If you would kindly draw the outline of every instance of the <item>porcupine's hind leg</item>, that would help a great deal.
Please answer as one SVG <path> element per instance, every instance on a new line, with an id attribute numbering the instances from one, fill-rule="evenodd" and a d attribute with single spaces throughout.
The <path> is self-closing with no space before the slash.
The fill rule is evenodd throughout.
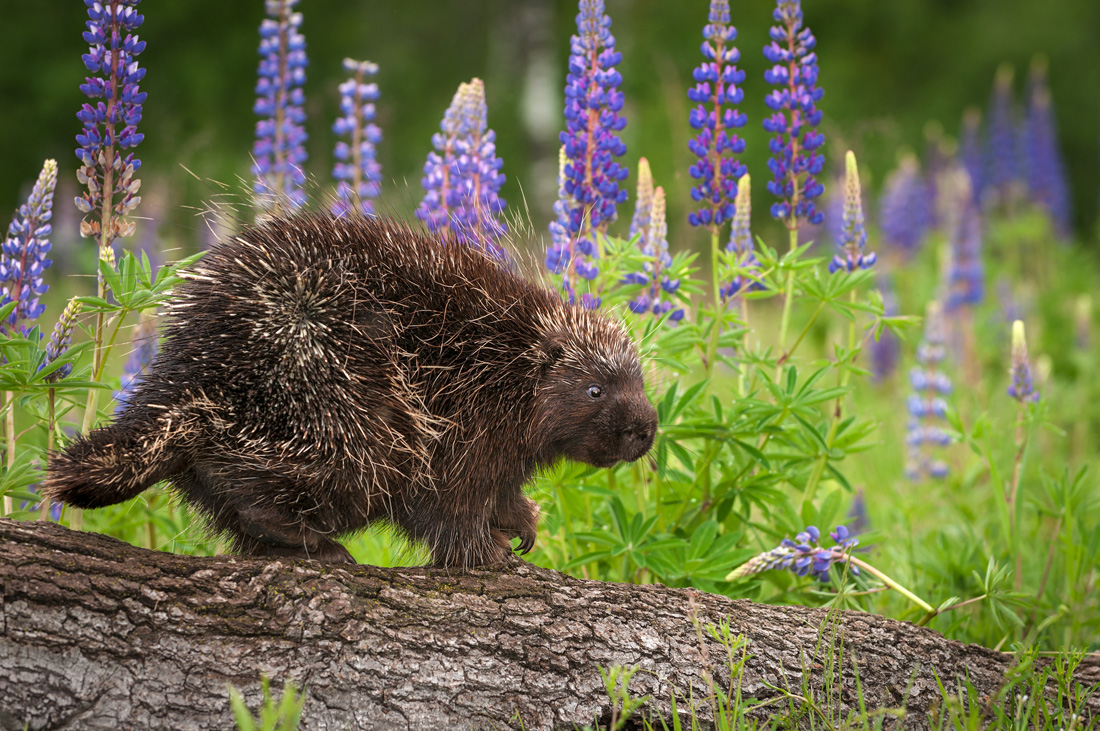
<path id="1" fill-rule="evenodd" d="M 246 474 L 199 464 L 176 478 L 174 482 L 187 499 L 211 520 L 213 527 L 230 538 L 235 551 L 243 555 L 308 559 L 329 563 L 357 563 L 344 546 L 306 524 L 301 513 L 283 508 L 271 499 L 273 495 L 287 492 L 286 485 L 281 492 L 277 484 L 286 480 L 276 475 Z"/>

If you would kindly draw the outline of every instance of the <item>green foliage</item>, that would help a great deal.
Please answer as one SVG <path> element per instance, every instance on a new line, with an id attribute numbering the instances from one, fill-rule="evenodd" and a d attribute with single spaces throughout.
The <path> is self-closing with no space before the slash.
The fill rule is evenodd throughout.
<path id="1" fill-rule="evenodd" d="M 266 675 L 261 675 L 261 702 L 258 719 L 252 715 L 243 696 L 238 689 L 230 683 L 228 687 L 230 702 L 238 731 L 296 731 L 299 725 L 305 700 L 304 692 L 299 693 L 296 685 L 288 679 L 279 698 L 273 697 L 270 688 L 270 681 Z"/>

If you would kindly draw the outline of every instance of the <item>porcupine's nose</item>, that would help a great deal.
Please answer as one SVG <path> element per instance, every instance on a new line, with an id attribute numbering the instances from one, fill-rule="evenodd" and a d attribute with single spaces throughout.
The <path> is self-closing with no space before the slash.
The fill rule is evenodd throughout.
<path id="1" fill-rule="evenodd" d="M 657 423 L 656 412 L 652 411 L 644 417 L 635 419 L 623 432 L 623 444 L 629 461 L 635 461 L 649 451 L 653 444 Z"/>

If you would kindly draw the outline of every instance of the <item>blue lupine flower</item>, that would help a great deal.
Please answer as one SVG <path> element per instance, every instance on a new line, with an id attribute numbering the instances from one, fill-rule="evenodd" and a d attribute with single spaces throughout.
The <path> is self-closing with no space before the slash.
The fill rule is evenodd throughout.
<path id="1" fill-rule="evenodd" d="M 852 272 L 859 268 L 864 269 L 870 268 L 878 258 L 874 252 L 864 253 L 867 236 L 863 213 L 862 194 L 855 157 L 853 151 L 847 151 L 846 157 L 845 197 L 844 201 L 843 224 L 838 245 L 839 252 L 835 255 L 828 268 L 831 274 L 841 270 Z"/>
<path id="2" fill-rule="evenodd" d="M 947 274 L 948 292 L 946 306 L 947 312 L 953 312 L 961 307 L 978 305 L 983 299 L 985 288 L 985 274 L 982 256 L 982 242 L 983 236 L 981 215 L 976 202 L 971 194 L 968 177 L 964 171 L 959 170 L 956 176 L 956 204 L 960 207 L 954 221 L 949 221 L 948 240 L 950 248 L 950 262 Z"/>
<path id="3" fill-rule="evenodd" d="M 639 248 L 650 259 L 644 263 L 642 271 L 630 273 L 624 278 L 625 282 L 642 285 L 646 287 L 629 305 L 631 311 L 637 314 L 651 313 L 657 317 L 669 313 L 669 319 L 677 323 L 685 314 L 683 308 L 675 308 L 669 297 L 679 289 L 680 280 L 670 278 L 666 272 L 672 262 L 668 249 L 665 192 L 659 185 L 653 190 L 648 225 L 640 231 Z M 644 193 L 640 190 L 639 197 L 640 202 Z"/>
<path id="4" fill-rule="evenodd" d="M 571 295 L 580 279 L 594 279 L 598 271 L 596 262 L 600 255 L 598 237 L 617 216 L 616 206 L 626 200 L 627 192 L 618 185 L 628 176 L 628 170 L 613 159 L 626 153 L 626 147 L 617 134 L 626 126 L 626 118 L 620 115 L 624 96 L 618 89 L 622 79 L 615 67 L 622 59 L 614 47 L 615 41 L 609 30 L 611 21 L 605 13 L 603 0 L 580 0 L 580 11 L 576 17 L 578 33 L 571 38 L 571 52 L 565 92 L 565 108 L 566 130 L 559 135 L 565 150 L 564 191 L 576 204 L 568 206 L 569 222 L 568 254 L 548 252 L 547 259 L 569 263 L 563 271 L 563 288 Z M 590 303 L 598 300 L 590 296 Z"/>
<path id="5" fill-rule="evenodd" d="M 746 142 L 731 130 L 746 125 L 747 116 L 732 106 L 742 102 L 744 93 L 740 86 L 746 74 L 735 66 L 741 55 L 733 43 L 737 35 L 735 27 L 730 24 L 729 0 L 711 0 L 708 26 L 704 26 L 702 52 L 706 60 L 694 70 L 695 87 L 687 92 L 689 99 L 698 105 L 690 113 L 689 124 L 700 133 L 689 142 L 689 148 L 698 159 L 689 170 L 691 177 L 700 182 L 691 189 L 692 199 L 703 205 L 688 215 L 691 226 L 706 226 L 715 231 L 734 215 L 734 201 L 737 190 L 737 181 L 746 171 L 744 164 L 732 156 L 744 152 Z"/>
<path id="6" fill-rule="evenodd" d="M 1003 65 L 997 71 L 990 104 L 989 125 L 989 143 L 986 166 L 988 173 L 987 182 L 990 194 L 995 195 L 999 203 L 1004 204 L 1011 200 L 1013 189 L 1021 179 L 1022 172 L 1019 168 L 1014 103 L 1012 88 L 1014 72 L 1011 66 Z"/>
<path id="7" fill-rule="evenodd" d="M 8 333 L 18 331 L 21 322 L 33 321 L 41 315 L 45 308 L 38 299 L 49 287 L 43 282 L 43 272 L 53 262 L 45 257 L 51 247 L 50 240 L 53 197 L 57 179 L 57 162 L 51 159 L 46 161 L 27 201 L 21 206 L 11 222 L 0 255 L 0 281 L 3 285 L 3 297 L 0 304 L 17 303 L 9 317 L 0 324 L 0 329 Z"/>
<path id="8" fill-rule="evenodd" d="M 959 158 L 970 177 L 973 194 L 977 201 L 983 201 L 986 193 L 986 180 L 987 176 L 985 168 L 986 163 L 981 136 L 981 111 L 976 107 L 968 107 L 964 113 L 959 138 Z"/>
<path id="9" fill-rule="evenodd" d="M 116 413 L 121 411 L 138 386 L 142 377 L 148 370 L 156 354 L 158 342 L 156 331 L 156 318 L 150 314 L 143 313 L 139 322 L 134 328 L 131 338 L 131 351 L 120 380 L 120 389 L 113 394 L 116 402 Z"/>
<path id="10" fill-rule="evenodd" d="M 429 154 L 422 181 L 426 194 L 417 211 L 417 215 L 433 232 L 448 228 L 459 242 L 480 245 L 495 256 L 503 257 L 504 253 L 497 242 L 506 232 L 506 225 L 498 219 L 506 204 L 497 194 L 506 177 L 500 172 L 503 162 L 495 155 L 495 133 L 487 127 L 487 109 L 482 81 L 476 77 L 471 82 L 461 84 L 444 116 L 440 132 L 433 135 L 432 142 L 436 151 Z"/>
<path id="11" fill-rule="evenodd" d="M 759 261 L 755 255 L 751 227 L 751 178 L 747 173 L 739 180 L 735 207 L 730 239 L 725 249 L 733 255 L 733 264 L 740 269 L 759 269 Z M 765 285 L 744 273 L 734 275 L 729 282 L 719 290 L 723 301 L 731 300 L 743 291 L 763 290 Z"/>
<path id="12" fill-rule="evenodd" d="M 923 242 L 931 221 L 932 205 L 928 188 L 920 173 L 919 164 L 915 155 L 909 154 L 902 158 L 897 169 L 891 172 L 887 179 L 881 202 L 880 216 L 881 228 L 885 242 L 909 256 L 915 253 Z"/>
<path id="13" fill-rule="evenodd" d="M 870 352 L 872 378 L 877 382 L 884 381 L 894 373 L 899 359 L 900 343 L 897 335 L 888 328 L 883 328 L 878 338 L 872 340 L 869 346 Z M 898 312 L 898 304 L 896 295 L 889 277 L 880 273 L 877 279 L 878 285 L 883 301 L 884 315 L 888 317 L 896 316 Z"/>
<path id="14" fill-rule="evenodd" d="M 946 476 L 948 468 L 945 462 L 931 453 L 930 447 L 936 446 L 943 447 L 951 443 L 951 436 L 939 425 L 946 417 L 947 405 L 944 397 L 952 392 L 951 380 L 941 368 L 946 353 L 943 314 L 943 310 L 939 302 L 933 301 L 927 305 L 924 337 L 917 350 L 918 365 L 910 371 L 910 381 L 913 391 L 907 402 L 909 416 L 906 441 L 908 451 L 906 473 L 910 479 L 919 480 L 926 476 L 941 478 Z"/>
<path id="15" fill-rule="evenodd" d="M 1010 370 L 1012 382 L 1007 391 L 1008 395 L 1022 404 L 1026 402 L 1034 402 L 1039 400 L 1040 394 L 1034 387 L 1027 349 L 1024 324 L 1021 320 L 1015 320 L 1012 326 L 1011 355 L 1011 366 Z"/>
<path id="16" fill-rule="evenodd" d="M 381 167 L 375 156 L 375 147 L 381 140 L 381 129 L 373 123 L 375 116 L 374 100 L 379 96 L 377 84 L 365 81 L 378 72 L 378 65 L 366 61 L 360 62 L 346 57 L 343 63 L 345 71 L 354 75 L 339 86 L 341 115 L 334 123 L 333 130 L 338 136 L 351 138 L 337 142 L 334 152 L 335 161 L 333 175 L 338 182 L 336 190 L 337 199 L 332 206 L 332 212 L 339 217 L 353 210 L 365 215 L 374 215 L 374 208 L 371 200 L 380 194 Z"/>
<path id="17" fill-rule="evenodd" d="M 764 55 L 774 66 L 765 73 L 765 81 L 779 87 L 766 96 L 766 104 L 776 112 L 762 122 L 765 130 L 775 134 L 769 145 L 772 155 L 768 164 L 774 176 L 767 189 L 781 200 L 771 207 L 771 215 L 785 223 L 789 229 L 798 229 L 800 219 L 816 225 L 823 221 L 823 214 L 815 208 L 814 200 L 824 192 L 824 186 L 816 180 L 824 166 L 824 155 L 819 151 L 824 143 L 824 134 L 816 130 L 823 113 L 815 106 L 825 91 L 816 87 L 819 72 L 816 55 L 813 51 L 816 41 L 809 28 L 802 28 L 803 15 L 799 0 L 779 0 L 772 16 L 778 24 L 770 29 L 772 43 L 764 48 Z"/>
<path id="18" fill-rule="evenodd" d="M 266 18 L 261 22 L 259 52 L 261 57 L 256 88 L 257 99 L 252 110 L 261 118 L 256 124 L 256 138 L 253 148 L 254 189 L 260 209 L 278 212 L 284 208 L 298 208 L 306 202 L 304 165 L 307 159 L 303 86 L 306 78 L 305 70 L 308 64 L 305 40 L 299 30 L 303 15 L 292 10 L 299 0 L 265 0 Z"/>
<path id="19" fill-rule="evenodd" d="M 71 339 L 76 317 L 82 308 L 82 304 L 74 298 L 67 304 L 52 333 L 50 341 L 47 346 L 46 357 L 39 369 L 40 370 L 59 358 L 66 352 L 71 345 Z M 72 363 L 66 363 L 49 374 L 46 378 L 46 382 L 55 383 L 71 374 L 73 367 Z"/>
<path id="20" fill-rule="evenodd" d="M 1031 200 L 1048 211 L 1057 233 L 1064 238 L 1071 232 L 1071 205 L 1064 161 L 1059 148 L 1057 129 L 1050 92 L 1046 79 L 1046 66 L 1042 61 L 1033 63 L 1029 83 L 1028 105 L 1026 117 L 1026 141 L 1027 179 Z"/>
<path id="21" fill-rule="evenodd" d="M 137 146 L 145 136 L 137 130 L 146 94 L 139 90 L 139 82 L 144 78 L 145 69 L 139 67 L 136 58 L 147 45 L 133 33 L 145 19 L 135 9 L 141 0 L 85 0 L 89 17 L 83 37 L 89 45 L 89 52 L 81 57 L 90 74 L 79 89 L 96 103 L 84 103 L 77 115 L 83 126 L 83 131 L 75 137 L 80 146 L 75 152 L 82 165 L 77 172 L 78 181 L 88 189 L 74 201 L 85 217 L 80 226 L 81 237 L 98 239 L 101 248 L 109 248 L 116 238 L 132 235 L 135 225 L 125 217 L 139 204 L 140 181 L 133 176 L 142 163 L 131 152 L 124 155 L 123 151 Z M 102 218 L 104 202 L 108 205 L 109 215 Z M 108 225 L 108 231 L 101 230 L 104 224 Z"/>
<path id="22" fill-rule="evenodd" d="M 789 570 L 799 576 L 811 576 L 823 582 L 829 582 L 829 571 L 832 566 L 848 563 L 848 556 L 859 541 L 851 536 L 846 526 L 839 526 L 829 534 L 836 545 L 827 548 L 819 546 L 820 532 L 815 526 L 808 526 L 805 531 L 798 533 L 794 540 L 784 537 L 779 546 L 756 556 L 740 566 L 728 576 L 727 581 L 774 569 Z M 858 566 L 850 565 L 851 573 L 859 575 Z"/>

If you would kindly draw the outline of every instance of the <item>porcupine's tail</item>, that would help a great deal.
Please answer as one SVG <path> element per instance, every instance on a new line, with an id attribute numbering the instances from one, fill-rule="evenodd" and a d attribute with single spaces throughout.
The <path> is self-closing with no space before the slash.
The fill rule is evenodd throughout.
<path id="1" fill-rule="evenodd" d="M 79 438 L 62 452 L 52 455 L 42 490 L 44 495 L 77 508 L 95 508 L 119 503 L 134 497 L 157 482 L 183 471 L 191 465 L 195 432 L 198 427 L 195 419 L 187 418 L 176 409 L 130 405 L 112 425 L 94 430 Z"/>

